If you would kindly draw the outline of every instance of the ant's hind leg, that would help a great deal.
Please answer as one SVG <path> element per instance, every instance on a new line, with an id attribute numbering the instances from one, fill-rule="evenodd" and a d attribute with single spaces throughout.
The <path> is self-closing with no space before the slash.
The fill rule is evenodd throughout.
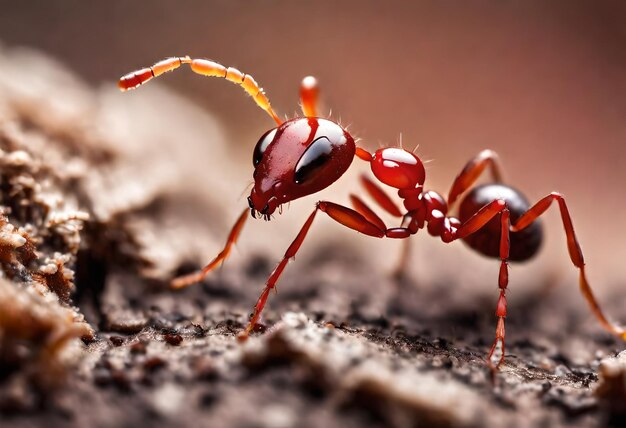
<path id="1" fill-rule="evenodd" d="M 222 251 L 209 263 L 202 269 L 196 272 L 176 278 L 171 283 L 171 287 L 175 289 L 184 288 L 195 283 L 202 281 L 208 274 L 210 272 L 227 258 L 232 248 L 233 244 L 235 244 L 242 230 L 249 213 L 249 209 L 245 209 L 231 229 L 226 243 Z"/>
<path id="2" fill-rule="evenodd" d="M 502 169 L 500 164 L 498 155 L 493 150 L 483 150 L 476 156 L 467 163 L 461 172 L 455 179 L 448 195 L 448 204 L 450 208 L 459 196 L 472 186 L 485 169 L 489 166 L 493 181 L 497 183 L 502 182 Z"/>
<path id="3" fill-rule="evenodd" d="M 607 331 L 626 340 L 626 330 L 623 328 L 609 321 L 603 312 L 593 293 L 585 273 L 585 264 L 583 254 L 575 234 L 573 225 L 564 197 L 558 193 L 553 192 L 540 200 L 523 214 L 511 228 L 512 232 L 521 231 L 531 224 L 548 209 L 553 201 L 557 201 L 566 235 L 569 254 L 572 262 L 579 270 L 579 282 L 581 292 L 589 304 L 593 313 Z"/>

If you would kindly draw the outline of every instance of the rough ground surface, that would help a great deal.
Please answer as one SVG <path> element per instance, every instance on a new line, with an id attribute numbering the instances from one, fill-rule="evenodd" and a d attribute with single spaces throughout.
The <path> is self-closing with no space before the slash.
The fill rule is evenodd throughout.
<path id="1" fill-rule="evenodd" d="M 111 87 L 95 93 L 57 65 L 32 53 L 0 51 L 0 137 L 3 209 L 7 220 L 2 227 L 2 277 L 0 284 L 0 416 L 3 426 L 234 426 L 238 427 L 483 426 L 625 426 L 626 364 L 623 344 L 601 332 L 571 288 L 510 294 L 506 364 L 493 379 L 484 360 L 493 336 L 495 295 L 463 289 L 464 276 L 434 261 L 423 269 L 427 275 L 395 281 L 373 265 L 355 245 L 335 239 L 312 238 L 309 249 L 285 275 L 278 294 L 271 296 L 264 327 L 243 346 L 235 339 L 280 250 L 270 256 L 253 249 L 241 253 L 202 284 L 173 294 L 165 287 L 171 276 L 194 268 L 218 248 L 225 236 L 225 196 L 242 190 L 229 182 L 227 152 L 218 124 L 178 98 L 154 88 L 141 97 L 120 97 Z M 623 315 L 623 296 L 605 300 L 609 314 Z M 534 273 L 516 284 L 557 281 Z M 188 183 L 212 183 L 208 192 Z M 202 158 L 221 159 L 208 169 Z M 272 239 L 255 228 L 256 240 Z M 84 315 L 95 334 L 81 320 Z"/>

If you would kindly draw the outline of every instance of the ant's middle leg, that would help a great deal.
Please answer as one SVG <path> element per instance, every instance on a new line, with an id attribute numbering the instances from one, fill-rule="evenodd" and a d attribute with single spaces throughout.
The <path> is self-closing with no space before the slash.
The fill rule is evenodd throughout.
<path id="1" fill-rule="evenodd" d="M 390 214 L 396 217 L 402 217 L 401 211 L 388 195 L 376 183 L 369 179 L 363 174 L 360 179 L 361 183 L 368 193 L 377 204 Z M 351 202 L 354 208 L 371 222 L 374 223 L 384 230 L 386 227 L 384 223 L 377 214 L 372 211 L 358 196 L 351 194 L 350 196 Z M 392 271 L 392 277 L 398 279 L 404 277 L 406 272 L 409 259 L 411 242 L 408 240 L 403 241 L 400 257 L 396 266 Z"/>
<path id="2" fill-rule="evenodd" d="M 510 247 L 510 213 L 504 200 L 495 200 L 484 206 L 475 214 L 459 227 L 454 236 L 454 240 L 461 239 L 478 231 L 493 219 L 496 215 L 501 214 L 501 228 L 499 254 L 501 261 L 498 280 L 498 284 L 500 292 L 496 308 L 496 315 L 498 318 L 495 339 L 488 355 L 488 363 L 492 369 L 497 369 L 504 360 L 505 350 L 505 320 L 507 313 L 506 297 L 505 295 L 508 284 L 508 262 Z"/>
<path id="3" fill-rule="evenodd" d="M 374 182 L 368 178 L 364 175 L 361 175 L 360 180 L 362 185 L 366 190 L 369 195 L 375 200 L 377 204 L 390 214 L 395 217 L 402 217 L 403 214 L 397 206 L 383 189 Z"/>

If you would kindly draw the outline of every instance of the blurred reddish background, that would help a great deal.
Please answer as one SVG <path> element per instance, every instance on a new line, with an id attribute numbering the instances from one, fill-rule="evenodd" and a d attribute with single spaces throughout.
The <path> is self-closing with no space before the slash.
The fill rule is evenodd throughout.
<path id="1" fill-rule="evenodd" d="M 0 0 L 0 41 L 9 46 L 31 46 L 55 56 L 93 84 L 113 85 L 118 76 L 172 54 L 208 57 L 252 74 L 264 87 L 278 113 L 291 115 L 297 108 L 297 85 L 303 76 L 314 73 L 321 81 L 325 106 L 370 148 L 396 143 L 401 133 L 406 148 L 420 144 L 419 155 L 434 162 L 427 164 L 428 185 L 444 193 L 466 161 L 485 147 L 500 153 L 508 180 L 534 200 L 555 189 L 566 195 L 594 280 L 624 278 L 626 197 L 626 1 L 495 1 L 333 2 L 251 1 L 175 2 L 165 1 L 53 2 L 17 2 Z M 251 173 L 250 155 L 259 135 L 274 123 L 236 88 L 225 83 L 204 80 L 186 71 L 165 76 L 158 83 L 178 90 L 221 120 L 232 143 L 232 163 Z M 557 264 L 570 268 L 558 216 L 553 212 L 548 220 L 548 253 L 557 257 Z M 345 184 L 356 189 L 356 182 Z"/>

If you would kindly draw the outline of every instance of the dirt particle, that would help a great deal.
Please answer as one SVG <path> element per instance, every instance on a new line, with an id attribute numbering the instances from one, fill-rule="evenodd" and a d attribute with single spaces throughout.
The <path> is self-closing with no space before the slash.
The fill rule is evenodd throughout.
<path id="1" fill-rule="evenodd" d="M 170 345 L 174 346 L 178 346 L 182 343 L 183 339 L 183 338 L 180 334 L 172 333 L 168 333 L 163 335 L 164 340 Z"/>
<path id="2" fill-rule="evenodd" d="M 207 408 L 211 407 L 217 402 L 219 398 L 217 394 L 213 392 L 207 392 L 203 394 L 202 394 L 200 398 L 200 405 L 205 408 Z"/>
<path id="3" fill-rule="evenodd" d="M 608 414 L 611 420 L 619 419 L 626 420 L 626 351 L 623 351 L 615 357 L 606 358 L 600 362 L 600 381 L 594 393 L 598 398 L 602 407 Z"/>
<path id="4" fill-rule="evenodd" d="M 167 383 L 153 392 L 151 399 L 153 408 L 160 416 L 172 418 L 179 412 L 186 397 L 186 393 L 184 389 L 179 386 L 172 383 Z"/>
<path id="5" fill-rule="evenodd" d="M 167 362 L 163 359 L 157 356 L 153 356 L 148 358 L 144 361 L 143 366 L 147 371 L 153 372 L 157 370 L 166 366 Z"/>
<path id="6" fill-rule="evenodd" d="M 146 327 L 148 322 L 147 318 L 141 315 L 125 311 L 121 311 L 112 314 L 108 314 L 108 321 L 105 326 L 107 330 L 120 333 L 129 334 L 133 334 L 138 333 Z"/>
<path id="7" fill-rule="evenodd" d="M 196 379 L 212 381 L 216 380 L 218 377 L 218 372 L 213 359 L 207 356 L 198 356 L 194 361 L 193 366 L 194 374 Z"/>
<path id="8" fill-rule="evenodd" d="M 147 344 L 144 340 L 139 340 L 131 345 L 130 348 L 130 352 L 133 354 L 146 354 Z"/>
<path id="9" fill-rule="evenodd" d="M 125 340 L 123 337 L 119 336 L 111 336 L 110 335 L 109 340 L 113 345 L 117 347 L 121 346 L 124 342 Z"/>

